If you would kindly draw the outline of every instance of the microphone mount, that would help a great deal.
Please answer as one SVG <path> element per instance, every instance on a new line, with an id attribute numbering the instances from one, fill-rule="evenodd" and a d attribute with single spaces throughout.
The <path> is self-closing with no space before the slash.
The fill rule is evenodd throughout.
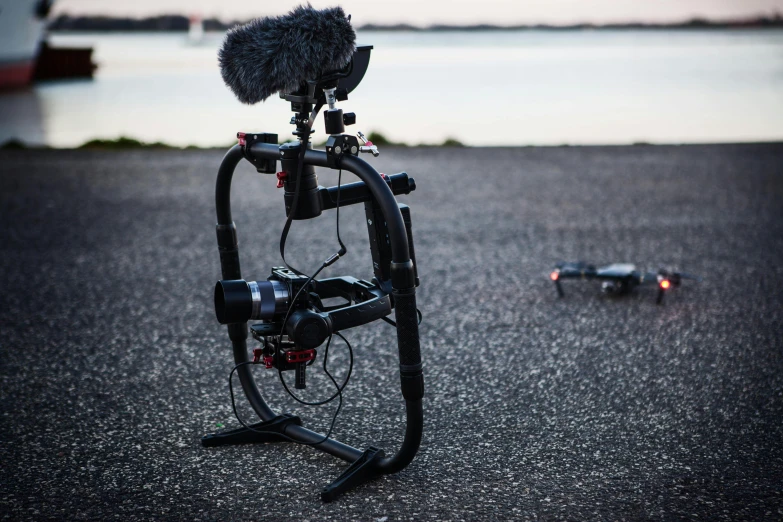
<path id="1" fill-rule="evenodd" d="M 297 90 L 288 93 L 280 92 L 280 98 L 288 101 L 291 105 L 291 109 L 295 114 L 291 119 L 290 123 L 298 128 L 293 133 L 301 140 L 304 135 L 309 137 L 314 119 L 323 106 L 327 104 L 328 108 L 324 114 L 325 130 L 329 136 L 339 135 L 345 132 L 345 127 L 356 123 L 356 113 L 344 113 L 335 105 L 340 101 L 347 101 L 349 93 L 357 87 L 363 78 L 369 65 L 370 53 L 374 46 L 358 46 L 350 62 L 342 69 L 324 73 L 319 78 L 305 81 Z"/>

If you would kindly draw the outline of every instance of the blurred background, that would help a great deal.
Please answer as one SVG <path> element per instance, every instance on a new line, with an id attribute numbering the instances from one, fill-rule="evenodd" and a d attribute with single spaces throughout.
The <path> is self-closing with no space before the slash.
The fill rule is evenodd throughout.
<path id="1" fill-rule="evenodd" d="M 470 146 L 780 141 L 783 134 L 783 0 L 525 0 L 365 2 L 346 0 L 339 2 L 352 17 L 359 43 L 374 45 L 369 72 L 343 108 L 358 113 L 357 130 L 380 133 L 390 141 L 409 144 L 438 144 L 450 139 Z M 283 14 L 299 3 L 294 1 L 232 3 L 203 0 L 138 0 L 128 3 L 93 0 L 0 0 L 0 143 L 76 147 L 94 139 L 111 140 L 123 137 L 178 146 L 227 147 L 238 130 L 276 132 L 285 140 L 290 134 L 288 104 L 275 98 L 254 106 L 242 106 L 221 82 L 216 55 L 227 27 L 254 17 Z M 311 2 L 318 9 L 338 3 L 331 0 Z M 317 126 L 316 141 L 323 141 L 323 130 Z"/>

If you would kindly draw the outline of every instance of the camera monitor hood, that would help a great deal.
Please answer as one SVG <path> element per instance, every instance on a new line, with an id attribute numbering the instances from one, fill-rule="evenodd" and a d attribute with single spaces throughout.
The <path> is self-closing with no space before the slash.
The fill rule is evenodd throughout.
<path id="1" fill-rule="evenodd" d="M 346 95 L 354 90 L 363 79 L 369 66 L 370 56 L 373 45 L 357 46 L 349 63 L 341 70 L 327 72 L 317 79 L 309 80 L 296 91 L 288 93 L 281 93 L 280 97 L 288 101 L 293 102 L 316 103 L 324 100 L 323 88 L 336 87 Z"/>

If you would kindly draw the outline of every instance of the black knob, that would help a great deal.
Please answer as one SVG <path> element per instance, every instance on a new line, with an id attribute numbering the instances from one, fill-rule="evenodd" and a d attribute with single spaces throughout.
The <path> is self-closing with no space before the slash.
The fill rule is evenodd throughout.
<path id="1" fill-rule="evenodd" d="M 295 389 L 306 389 L 306 363 L 297 363 L 295 367 Z"/>
<path id="2" fill-rule="evenodd" d="M 344 132 L 343 115 L 344 117 L 342 110 L 336 108 L 327 110 L 324 114 L 325 126 L 326 134 L 333 135 L 337 135 Z"/>
<path id="3" fill-rule="evenodd" d="M 294 341 L 297 347 L 301 349 L 310 349 L 315 348 L 321 345 L 331 333 L 331 324 L 324 316 L 309 310 L 296 310 L 288 320 L 286 327 L 289 338 Z"/>
<path id="4" fill-rule="evenodd" d="M 346 126 L 352 125 L 356 123 L 356 117 L 355 113 L 350 112 L 352 113 L 347 113 L 343 114 L 343 121 Z"/>

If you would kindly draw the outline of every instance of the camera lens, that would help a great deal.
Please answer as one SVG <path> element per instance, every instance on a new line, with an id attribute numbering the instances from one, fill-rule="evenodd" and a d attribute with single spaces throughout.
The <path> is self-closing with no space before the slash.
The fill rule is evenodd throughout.
<path id="1" fill-rule="evenodd" d="M 223 280 L 217 282 L 214 293 L 215 310 L 218 321 L 222 324 L 239 323 L 251 320 L 272 320 L 277 314 L 285 312 L 289 297 L 287 286 L 278 281 L 247 282 L 243 280 Z"/>

